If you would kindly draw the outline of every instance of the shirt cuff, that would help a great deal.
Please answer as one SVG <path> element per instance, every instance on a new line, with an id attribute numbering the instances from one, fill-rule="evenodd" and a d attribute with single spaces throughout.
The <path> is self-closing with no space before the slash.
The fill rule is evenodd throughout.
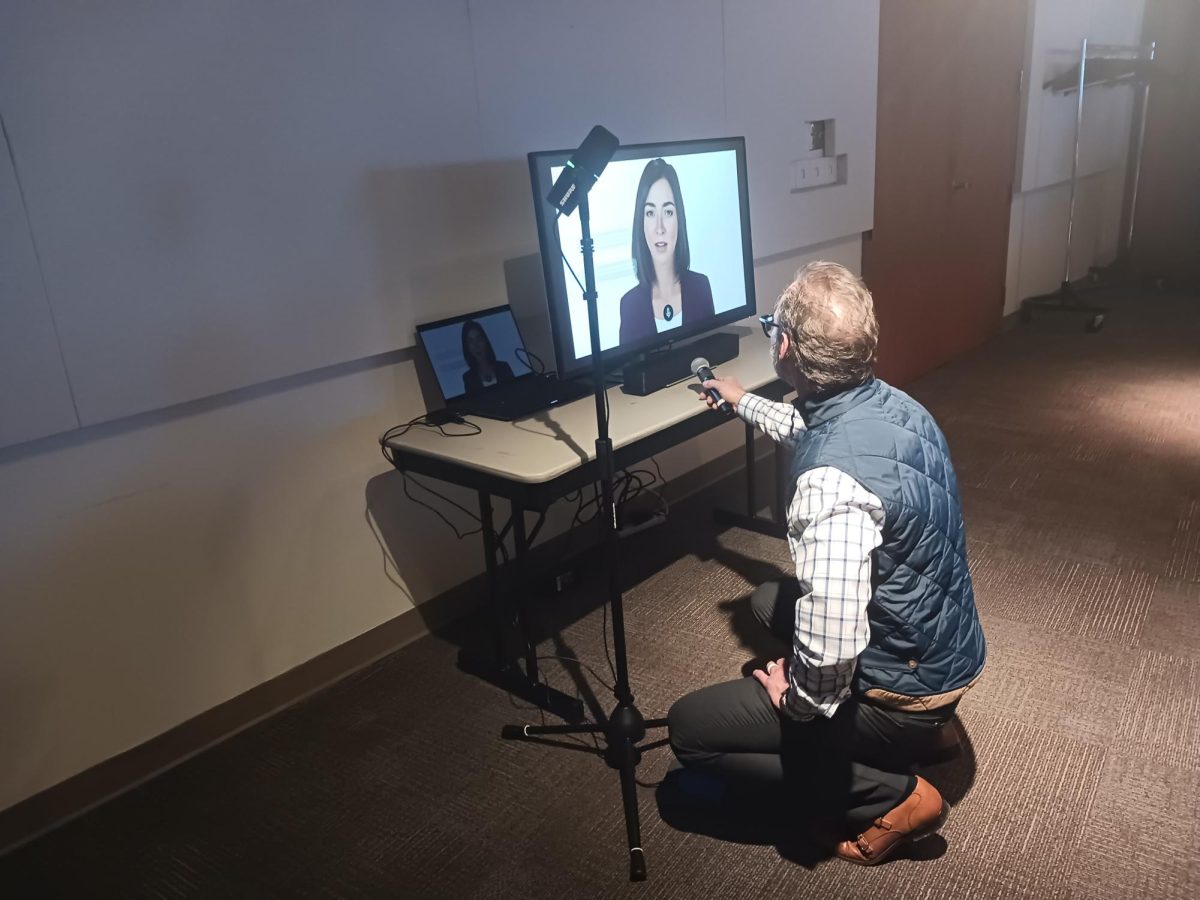
<path id="1" fill-rule="evenodd" d="M 779 708 L 780 714 L 794 721 L 805 722 L 813 720 L 817 716 L 813 713 L 798 714 L 792 711 L 788 702 L 791 695 L 791 688 L 788 688 L 781 696 L 780 706 Z"/>
<path id="2" fill-rule="evenodd" d="M 745 420 L 752 421 L 754 414 L 756 408 L 761 405 L 763 398 L 748 391 L 739 399 L 736 409 L 737 414 Z"/>

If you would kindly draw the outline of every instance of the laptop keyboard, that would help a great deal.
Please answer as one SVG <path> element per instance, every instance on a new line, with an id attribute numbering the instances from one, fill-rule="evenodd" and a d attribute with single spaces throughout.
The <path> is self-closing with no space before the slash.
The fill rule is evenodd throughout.
<path id="1" fill-rule="evenodd" d="M 586 396 L 591 391 L 587 385 L 578 381 L 560 381 L 556 379 L 543 378 L 506 386 L 471 400 L 464 405 L 463 411 L 487 417 L 510 420 L 526 417 L 536 412 Z"/>

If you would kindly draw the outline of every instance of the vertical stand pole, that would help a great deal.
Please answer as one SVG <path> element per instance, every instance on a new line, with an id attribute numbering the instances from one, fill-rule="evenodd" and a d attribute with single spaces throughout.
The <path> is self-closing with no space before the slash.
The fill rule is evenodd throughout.
<path id="1" fill-rule="evenodd" d="M 595 725 L 579 726 L 541 726 L 505 727 L 501 736 L 525 738 L 556 734 L 603 733 L 606 741 L 604 759 L 609 766 L 618 770 L 626 826 L 631 881 L 644 881 L 647 875 L 644 852 L 640 844 L 640 824 L 636 790 L 636 767 L 642 755 L 637 743 L 645 735 L 647 727 L 661 727 L 667 723 L 662 718 L 646 722 L 634 703 L 629 683 L 622 596 L 620 586 L 619 548 L 614 497 L 615 462 L 609 431 L 605 376 L 600 343 L 598 313 L 588 199 L 584 192 L 578 204 L 581 227 L 581 246 L 584 262 L 584 296 L 588 307 L 594 393 L 597 424 L 596 456 L 601 490 L 600 528 L 609 604 L 611 608 L 616 680 L 614 691 L 617 705 L 606 720 Z"/>
<path id="2" fill-rule="evenodd" d="M 631 881 L 642 881 L 647 877 L 644 852 L 640 845 L 640 823 L 637 803 L 635 775 L 640 756 L 637 743 L 645 734 L 644 719 L 635 705 L 629 684 L 622 597 L 620 586 L 619 548 L 613 486 L 615 475 L 612 443 L 610 438 L 604 369 L 600 342 L 589 206 L 586 192 L 580 199 L 581 246 L 584 260 L 585 294 L 588 310 L 598 436 L 596 446 L 602 494 L 601 526 L 608 583 L 608 595 L 612 616 L 616 678 L 614 689 L 617 705 L 605 726 L 607 746 L 605 758 L 609 765 L 619 770 L 629 852 Z"/>
<path id="3" fill-rule="evenodd" d="M 1083 110 L 1088 39 L 1082 38 L 1080 59 L 1078 91 L 1075 122 L 1073 155 L 1070 186 L 1069 213 L 1062 289 L 1065 297 L 1070 297 L 1070 272 L 1073 225 L 1076 205 L 1077 176 L 1080 152 L 1081 125 Z"/>
<path id="4" fill-rule="evenodd" d="M 1127 254 L 1131 250 L 1133 239 L 1135 218 L 1142 163 L 1148 104 L 1150 93 L 1150 81 L 1148 76 L 1143 87 L 1141 107 L 1139 118 L 1138 135 L 1135 152 L 1134 174 L 1132 183 L 1128 216 L 1128 226 L 1126 232 L 1124 249 Z M 1150 41 L 1148 61 L 1152 63 L 1156 56 L 1156 41 Z"/>

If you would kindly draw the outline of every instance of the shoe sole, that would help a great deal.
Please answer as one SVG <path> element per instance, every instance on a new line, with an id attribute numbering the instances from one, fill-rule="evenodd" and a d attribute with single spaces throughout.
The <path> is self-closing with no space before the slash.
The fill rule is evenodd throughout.
<path id="1" fill-rule="evenodd" d="M 885 851 L 875 858 L 862 860 L 845 857 L 839 857 L 847 862 L 862 866 L 872 866 L 880 864 L 892 857 L 901 847 L 918 842 L 927 838 L 938 832 L 943 826 L 948 817 L 949 807 L 944 799 L 938 819 L 925 828 L 914 831 L 903 837 Z"/>

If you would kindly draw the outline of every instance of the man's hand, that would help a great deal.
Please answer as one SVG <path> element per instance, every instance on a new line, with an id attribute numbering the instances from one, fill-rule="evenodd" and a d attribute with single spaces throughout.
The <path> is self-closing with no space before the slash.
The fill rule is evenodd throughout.
<path id="1" fill-rule="evenodd" d="M 746 391 L 735 378 L 715 377 L 702 383 L 705 389 L 715 389 L 726 402 L 735 409 Z M 701 392 L 698 397 L 705 402 L 711 410 L 717 405 L 707 393 Z"/>
<path id="2" fill-rule="evenodd" d="M 780 709 L 783 695 L 788 690 L 789 684 L 785 659 L 781 658 L 775 661 L 766 663 L 765 669 L 754 670 L 753 675 L 766 690 L 773 706 L 778 710 Z"/>

